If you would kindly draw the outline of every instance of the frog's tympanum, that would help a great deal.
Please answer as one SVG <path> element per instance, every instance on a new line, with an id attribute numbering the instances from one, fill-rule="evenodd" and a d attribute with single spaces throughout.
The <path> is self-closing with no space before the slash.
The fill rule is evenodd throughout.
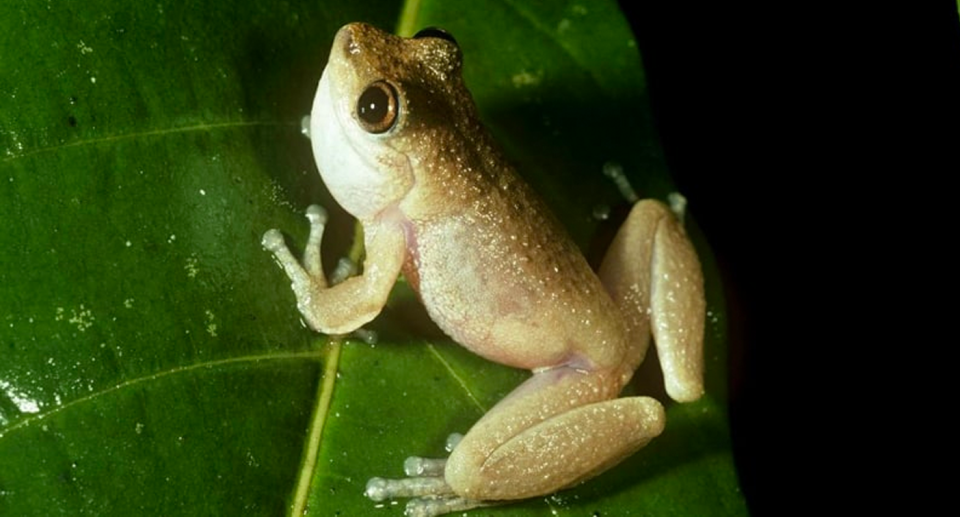
<path id="1" fill-rule="evenodd" d="M 366 255 L 361 274 L 329 286 L 321 267 L 320 244 L 326 217 L 320 206 L 307 209 L 311 230 L 302 265 L 290 254 L 278 230 L 265 233 L 263 245 L 275 254 L 290 279 L 304 320 L 319 333 L 346 334 L 376 318 L 401 272 L 418 293 L 431 318 L 457 343 L 492 361 L 533 371 L 530 378 L 492 408 L 454 445 L 447 460 L 407 459 L 407 479 L 370 479 L 365 494 L 376 501 L 409 496 L 408 515 L 433 515 L 553 493 L 598 475 L 640 449 L 664 430 L 665 414 L 662 404 L 651 397 L 617 397 L 643 359 L 652 334 L 663 370 L 667 394 L 677 401 L 694 401 L 703 394 L 703 334 L 705 307 L 701 266 L 677 216 L 661 202 L 646 200 L 636 203 L 596 273 L 542 202 L 523 182 L 480 123 L 475 105 L 461 78 L 461 51 L 453 38 L 439 29 L 428 29 L 407 40 L 360 23 L 344 26 L 337 34 L 313 104 L 309 130 L 316 162 L 324 183 L 339 204 L 362 223 Z"/>

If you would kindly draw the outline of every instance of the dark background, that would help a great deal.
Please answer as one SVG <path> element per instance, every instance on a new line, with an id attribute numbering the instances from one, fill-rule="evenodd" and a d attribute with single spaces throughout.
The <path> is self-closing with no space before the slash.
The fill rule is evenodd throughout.
<path id="1" fill-rule="evenodd" d="M 928 343 L 918 335 L 928 317 L 913 291 L 917 284 L 944 282 L 926 271 L 938 270 L 939 243 L 944 240 L 938 225 L 951 219 L 946 212 L 955 202 L 944 184 L 957 175 L 960 74 L 960 25 L 955 1 L 925 3 L 923 13 L 900 6 L 888 13 L 874 3 L 863 9 L 823 5 L 769 2 L 753 4 L 714 2 L 704 5 L 665 1 L 623 2 L 644 59 L 653 107 L 670 170 L 719 259 L 731 314 L 731 414 L 735 456 L 742 487 L 753 515 L 778 515 L 806 508 L 816 512 L 886 503 L 887 493 L 865 478 L 899 478 L 905 470 L 889 458 L 915 446 L 890 409 L 912 410 L 909 384 L 911 350 L 935 347 L 943 338 Z"/>

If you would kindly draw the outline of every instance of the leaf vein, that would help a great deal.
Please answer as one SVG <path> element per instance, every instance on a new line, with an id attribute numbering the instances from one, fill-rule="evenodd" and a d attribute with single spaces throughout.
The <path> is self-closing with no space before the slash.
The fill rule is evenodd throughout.
<path id="1" fill-rule="evenodd" d="M 28 417 L 18 421 L 5 429 L 0 429 L 0 439 L 13 432 L 27 427 L 35 423 L 73 407 L 120 390 L 170 376 L 202 369 L 212 369 L 223 366 L 237 363 L 267 361 L 305 359 L 321 359 L 321 352 L 312 350 L 304 352 L 288 352 L 250 356 L 244 356 L 199 363 L 177 367 L 142 377 L 126 380 L 115 385 L 54 407 L 48 410 L 32 414 Z"/>
<path id="2" fill-rule="evenodd" d="M 481 414 L 483 414 L 487 412 L 489 408 L 485 407 L 472 392 L 463 378 L 454 370 L 452 366 L 439 352 L 433 344 L 429 343 L 427 345 L 427 350 L 430 351 L 433 356 L 448 372 L 451 376 L 461 387 L 470 401 L 479 409 Z"/>
<path id="3" fill-rule="evenodd" d="M 109 143 L 126 140 L 159 136 L 181 133 L 196 132 L 262 126 L 291 126 L 293 123 L 258 121 L 251 121 L 239 122 L 228 122 L 177 127 L 114 135 L 75 141 L 62 144 L 36 148 L 29 151 L 0 159 L 0 163 L 7 163 L 41 154 L 53 152 L 64 149 Z"/>

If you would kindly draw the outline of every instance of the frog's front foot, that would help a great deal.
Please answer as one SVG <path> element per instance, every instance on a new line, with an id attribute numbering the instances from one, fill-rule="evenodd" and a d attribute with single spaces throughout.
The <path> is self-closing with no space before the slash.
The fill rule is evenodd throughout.
<path id="1" fill-rule="evenodd" d="M 368 498 L 376 502 L 398 498 L 412 498 L 406 506 L 405 515 L 409 517 L 432 517 L 444 514 L 497 504 L 493 502 L 473 500 L 458 496 L 447 483 L 444 477 L 447 459 L 439 459 L 416 457 L 408 457 L 404 463 L 404 472 L 409 477 L 402 479 L 371 478 L 366 485 L 365 494 Z M 459 434 L 451 434 L 447 441 L 447 451 L 452 450 L 463 436 Z"/>
<path id="2" fill-rule="evenodd" d="M 272 253 L 289 278 L 297 301 L 298 308 L 310 326 L 319 330 L 324 325 L 320 324 L 324 307 L 316 302 L 330 285 L 322 269 L 321 250 L 321 243 L 327 219 L 327 212 L 320 205 L 310 205 L 305 212 L 310 225 L 309 235 L 304 251 L 302 261 L 298 261 L 288 248 L 280 231 L 275 229 L 268 230 L 263 236 L 261 243 L 264 248 Z"/>
<path id="3" fill-rule="evenodd" d="M 302 262 L 296 259 L 285 244 L 282 234 L 276 230 L 267 231 L 263 236 L 262 246 L 272 252 L 290 280 L 299 310 L 305 323 L 318 332 L 330 335 L 345 335 L 355 331 L 376 317 L 384 306 L 403 264 L 405 256 L 405 237 L 400 225 L 378 225 L 373 222 L 364 242 L 366 254 L 364 274 L 350 276 L 357 272 L 351 263 L 341 267 L 328 280 L 323 271 L 321 257 L 321 243 L 327 218 L 326 211 L 318 205 L 312 205 L 305 212 L 310 224 L 308 240 L 304 249 Z M 366 335 L 363 339 L 368 340 L 372 336 Z"/>
<path id="4" fill-rule="evenodd" d="M 310 225 L 310 230 L 308 240 L 304 252 L 302 264 L 294 257 L 285 243 L 281 231 L 274 229 L 268 230 L 264 235 L 261 242 L 264 248 L 273 253 L 279 263 L 293 283 L 294 290 L 300 300 L 300 293 L 311 287 L 327 288 L 327 282 L 322 270 L 320 246 L 327 219 L 326 211 L 320 205 L 310 205 L 305 213 Z"/>

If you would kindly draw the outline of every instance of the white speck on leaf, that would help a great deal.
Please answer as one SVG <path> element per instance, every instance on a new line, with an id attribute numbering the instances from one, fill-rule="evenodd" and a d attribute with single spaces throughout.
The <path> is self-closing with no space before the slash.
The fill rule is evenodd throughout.
<path id="1" fill-rule="evenodd" d="M 36 413 L 40 411 L 41 404 L 37 401 L 31 398 L 26 394 L 15 387 L 7 381 L 0 380 L 0 388 L 9 400 L 13 402 L 16 407 L 23 413 Z"/>
<path id="2" fill-rule="evenodd" d="M 81 304 L 78 311 L 77 309 L 71 310 L 71 316 L 68 322 L 77 326 L 77 328 L 80 332 L 84 332 L 92 326 L 95 319 L 89 309 L 85 308 L 84 304 Z M 58 308 L 58 320 L 63 318 Z"/>
<path id="3" fill-rule="evenodd" d="M 195 278 L 199 272 L 198 259 L 195 255 L 187 258 L 184 268 L 187 272 L 188 278 Z"/>
<path id="4" fill-rule="evenodd" d="M 534 72 L 530 72 L 526 70 L 522 70 L 521 72 L 514 74 L 511 78 L 512 83 L 515 88 L 519 88 L 539 85 L 543 77 L 543 70 L 538 70 Z"/>
<path id="5" fill-rule="evenodd" d="M 214 313 L 208 309 L 205 312 L 207 322 L 206 329 L 207 333 L 212 337 L 217 337 L 217 325 L 218 324 L 214 323 L 215 317 Z"/>

